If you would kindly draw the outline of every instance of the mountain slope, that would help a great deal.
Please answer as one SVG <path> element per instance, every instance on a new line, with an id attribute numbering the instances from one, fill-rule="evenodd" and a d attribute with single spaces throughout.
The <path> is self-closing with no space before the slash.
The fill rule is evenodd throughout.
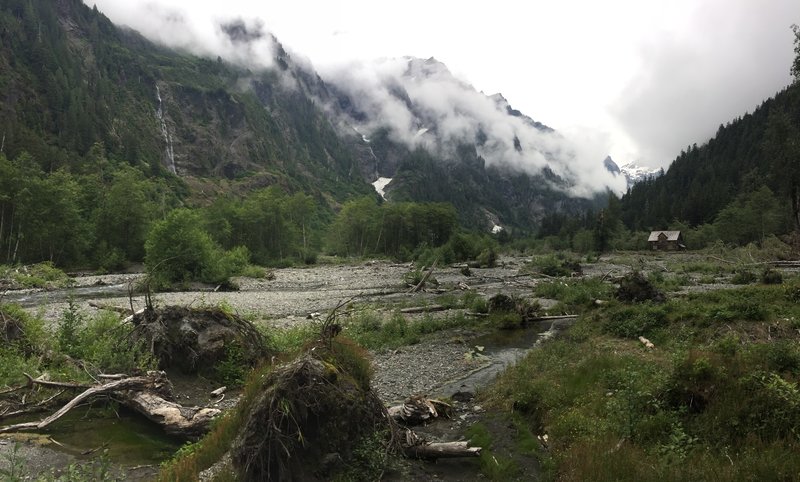
<path id="1" fill-rule="evenodd" d="M 367 185 L 354 173 L 355 157 L 337 135 L 332 125 L 313 101 L 298 88 L 290 57 L 276 44 L 275 69 L 255 72 L 221 61 L 200 58 L 157 47 L 134 32 L 119 29 L 95 9 L 90 9 L 78 0 L 10 0 L 0 5 L 0 32 L 2 36 L 0 85 L 5 95 L 0 129 L 5 139 L 2 151 L 11 158 L 26 150 L 48 170 L 75 165 L 99 141 L 111 158 L 137 165 L 148 164 L 152 172 L 173 171 L 181 175 L 235 178 L 258 173 L 264 183 L 278 182 L 297 189 L 319 190 L 343 200 L 348 194 L 369 192 Z M 232 25 L 228 32 L 244 42 L 267 34 L 246 31 L 244 25 Z"/>
<path id="2" fill-rule="evenodd" d="M 765 185 L 793 207 L 795 218 L 798 218 L 800 170 L 800 84 L 795 83 L 758 107 L 752 114 L 748 113 L 724 126 L 720 126 L 715 136 L 702 146 L 692 145 L 677 157 L 663 176 L 646 180 L 635 185 L 622 199 L 623 218 L 628 227 L 648 229 L 665 227 L 671 220 L 681 220 L 693 225 L 708 223 L 738 194 Z"/>
<path id="3" fill-rule="evenodd" d="M 444 64 L 432 58 L 425 60 L 408 57 L 399 59 L 385 59 L 374 64 L 350 66 L 324 75 L 333 102 L 330 109 L 339 120 L 343 132 L 348 132 L 361 143 L 362 173 L 371 181 L 381 178 L 392 178 L 386 189 L 388 200 L 448 200 L 457 206 L 463 222 L 489 230 L 498 223 L 524 229 L 535 227 L 547 211 L 581 212 L 594 204 L 597 192 L 604 192 L 609 185 L 623 190 L 625 184 L 603 169 L 601 154 L 587 150 L 545 125 L 512 108 L 502 94 L 487 96 L 452 75 Z"/>
<path id="4" fill-rule="evenodd" d="M 594 193 L 617 181 L 602 168 L 601 155 L 569 141 L 557 132 L 513 109 L 502 95 L 487 96 L 454 77 L 440 61 L 409 58 L 387 61 L 376 83 L 350 82 L 339 74 L 322 79 L 311 66 L 294 60 L 273 37 L 259 26 L 235 20 L 217 26 L 235 51 L 232 60 L 199 57 L 153 44 L 135 32 L 114 26 L 103 14 L 77 0 L 7 0 L 0 5 L 0 86 L 4 93 L 0 131 L 3 153 L 11 159 L 26 151 L 47 173 L 62 168 L 78 172 L 98 148 L 114 162 L 130 164 L 154 176 L 178 175 L 199 193 L 222 177 L 231 180 L 240 190 L 277 184 L 287 190 L 308 192 L 332 206 L 355 195 L 377 195 L 368 184 L 380 177 L 393 178 L 386 188 L 387 200 L 446 201 L 455 204 L 465 225 L 488 229 L 497 224 L 533 231 L 546 211 L 580 212 L 597 202 Z M 269 45 L 269 58 L 254 63 L 251 54 Z"/>

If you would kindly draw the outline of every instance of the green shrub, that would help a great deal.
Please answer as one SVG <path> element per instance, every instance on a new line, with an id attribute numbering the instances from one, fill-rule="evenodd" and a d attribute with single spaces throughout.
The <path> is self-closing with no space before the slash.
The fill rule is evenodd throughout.
<path id="1" fill-rule="evenodd" d="M 578 260 L 565 257 L 562 253 L 556 255 L 544 256 L 539 256 L 534 258 L 525 266 L 524 270 L 531 272 L 538 273 L 551 277 L 566 277 L 576 273 L 582 273 L 580 264 Z"/>
<path id="2" fill-rule="evenodd" d="M 609 312 L 609 316 L 603 325 L 603 329 L 606 333 L 625 338 L 637 339 L 640 336 L 650 336 L 655 329 L 662 328 L 668 325 L 667 308 L 663 305 L 644 304 L 639 306 L 624 306 Z"/>
<path id="3" fill-rule="evenodd" d="M 80 345 L 79 332 L 83 329 L 84 319 L 84 315 L 77 308 L 73 298 L 68 299 L 68 307 L 63 311 L 58 323 L 56 332 L 59 349 L 63 353 L 75 357 L 80 357 Z"/>
<path id="4" fill-rule="evenodd" d="M 737 270 L 734 275 L 731 279 L 731 283 L 735 284 L 740 285 L 750 284 L 756 282 L 757 277 L 752 271 L 746 270 Z"/>
<path id="5" fill-rule="evenodd" d="M 241 346 L 231 343 L 227 343 L 225 351 L 225 357 L 221 360 L 217 361 L 213 370 L 216 377 L 223 385 L 230 387 L 236 387 L 240 386 L 244 383 L 246 375 L 250 370 L 250 366 L 246 361 Z"/>
<path id="6" fill-rule="evenodd" d="M 783 277 L 780 271 L 769 268 L 767 268 L 762 272 L 761 279 L 762 284 L 783 284 Z"/>
<path id="7" fill-rule="evenodd" d="M 121 372 L 130 373 L 140 370 L 156 369 L 158 363 L 145 346 L 138 344 L 131 344 L 128 337 L 130 327 L 122 324 L 118 315 L 111 312 L 101 311 L 96 316 L 89 318 L 83 317 L 83 323 L 78 332 L 77 356 L 89 362 L 93 365 L 107 372 Z"/>
<path id="8" fill-rule="evenodd" d="M 157 289 L 165 288 L 175 283 L 199 281 L 217 284 L 226 284 L 230 277 L 243 271 L 249 265 L 249 253 L 246 247 L 238 247 L 226 252 L 221 249 L 201 227 L 199 215 L 187 209 L 176 209 L 168 214 L 166 219 L 155 224 L 148 235 L 145 247 L 145 263 L 152 287 Z"/>
<path id="9" fill-rule="evenodd" d="M 25 266 L 14 267 L 4 266 L 0 266 L 0 278 L 7 278 L 12 280 L 21 287 L 26 288 L 59 288 L 68 287 L 73 281 L 68 275 L 58 268 L 55 267 L 52 262 L 47 261 L 41 263 Z"/>

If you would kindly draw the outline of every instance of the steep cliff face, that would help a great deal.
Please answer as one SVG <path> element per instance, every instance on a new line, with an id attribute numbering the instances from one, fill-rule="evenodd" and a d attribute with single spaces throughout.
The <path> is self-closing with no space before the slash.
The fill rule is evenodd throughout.
<path id="1" fill-rule="evenodd" d="M 68 167 L 100 142 L 110 157 L 183 176 L 238 178 L 265 171 L 284 179 L 288 186 L 329 191 L 335 196 L 370 192 L 358 171 L 354 155 L 303 86 L 314 78 L 295 67 L 287 53 L 275 42 L 275 68 L 255 72 L 223 61 L 197 57 L 155 46 L 134 32 L 116 27 L 97 10 L 86 7 L 80 0 L 9 0 L 0 7 L 0 66 L 0 85 L 4 93 L 2 128 L 4 154 L 13 157 L 25 150 L 48 169 Z M 243 26 L 230 27 L 229 34 L 245 41 L 249 35 Z"/>

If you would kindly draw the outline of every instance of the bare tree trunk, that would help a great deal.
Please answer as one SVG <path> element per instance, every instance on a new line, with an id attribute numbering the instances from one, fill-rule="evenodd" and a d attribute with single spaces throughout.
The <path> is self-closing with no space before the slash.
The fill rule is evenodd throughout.
<path id="1" fill-rule="evenodd" d="M 21 233 L 21 227 L 22 226 L 18 225 L 17 237 L 16 242 L 14 249 L 13 256 L 11 260 L 12 262 L 16 262 L 18 250 L 20 238 L 22 234 Z"/>

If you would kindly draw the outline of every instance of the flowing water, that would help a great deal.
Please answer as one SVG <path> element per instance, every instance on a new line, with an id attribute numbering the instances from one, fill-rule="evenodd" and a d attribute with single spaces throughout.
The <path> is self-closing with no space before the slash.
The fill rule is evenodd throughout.
<path id="1" fill-rule="evenodd" d="M 470 345 L 483 348 L 480 351 L 476 350 L 476 356 L 484 355 L 491 361 L 489 365 L 474 371 L 465 377 L 445 384 L 434 391 L 438 396 L 451 397 L 458 392 L 464 392 L 475 393 L 478 389 L 488 386 L 499 373 L 520 360 L 533 349 L 543 342 L 553 337 L 573 323 L 573 319 L 566 318 L 539 322 L 534 325 L 523 328 L 511 330 L 498 330 L 471 340 Z"/>
<path id="2" fill-rule="evenodd" d="M 116 297 L 125 296 L 128 294 L 128 284 L 116 284 L 114 285 L 96 285 L 46 291 L 9 292 L 3 296 L 3 303 L 14 303 L 26 308 L 41 306 L 52 303 L 65 302 L 69 300 L 79 300 Z"/>
<path id="3" fill-rule="evenodd" d="M 168 130 L 164 113 L 163 103 L 159 88 L 156 84 L 156 90 L 158 105 L 156 115 L 159 121 L 162 134 L 166 145 L 165 154 L 168 168 L 172 174 L 176 174 L 176 169 L 174 155 L 173 145 L 171 136 Z"/>

